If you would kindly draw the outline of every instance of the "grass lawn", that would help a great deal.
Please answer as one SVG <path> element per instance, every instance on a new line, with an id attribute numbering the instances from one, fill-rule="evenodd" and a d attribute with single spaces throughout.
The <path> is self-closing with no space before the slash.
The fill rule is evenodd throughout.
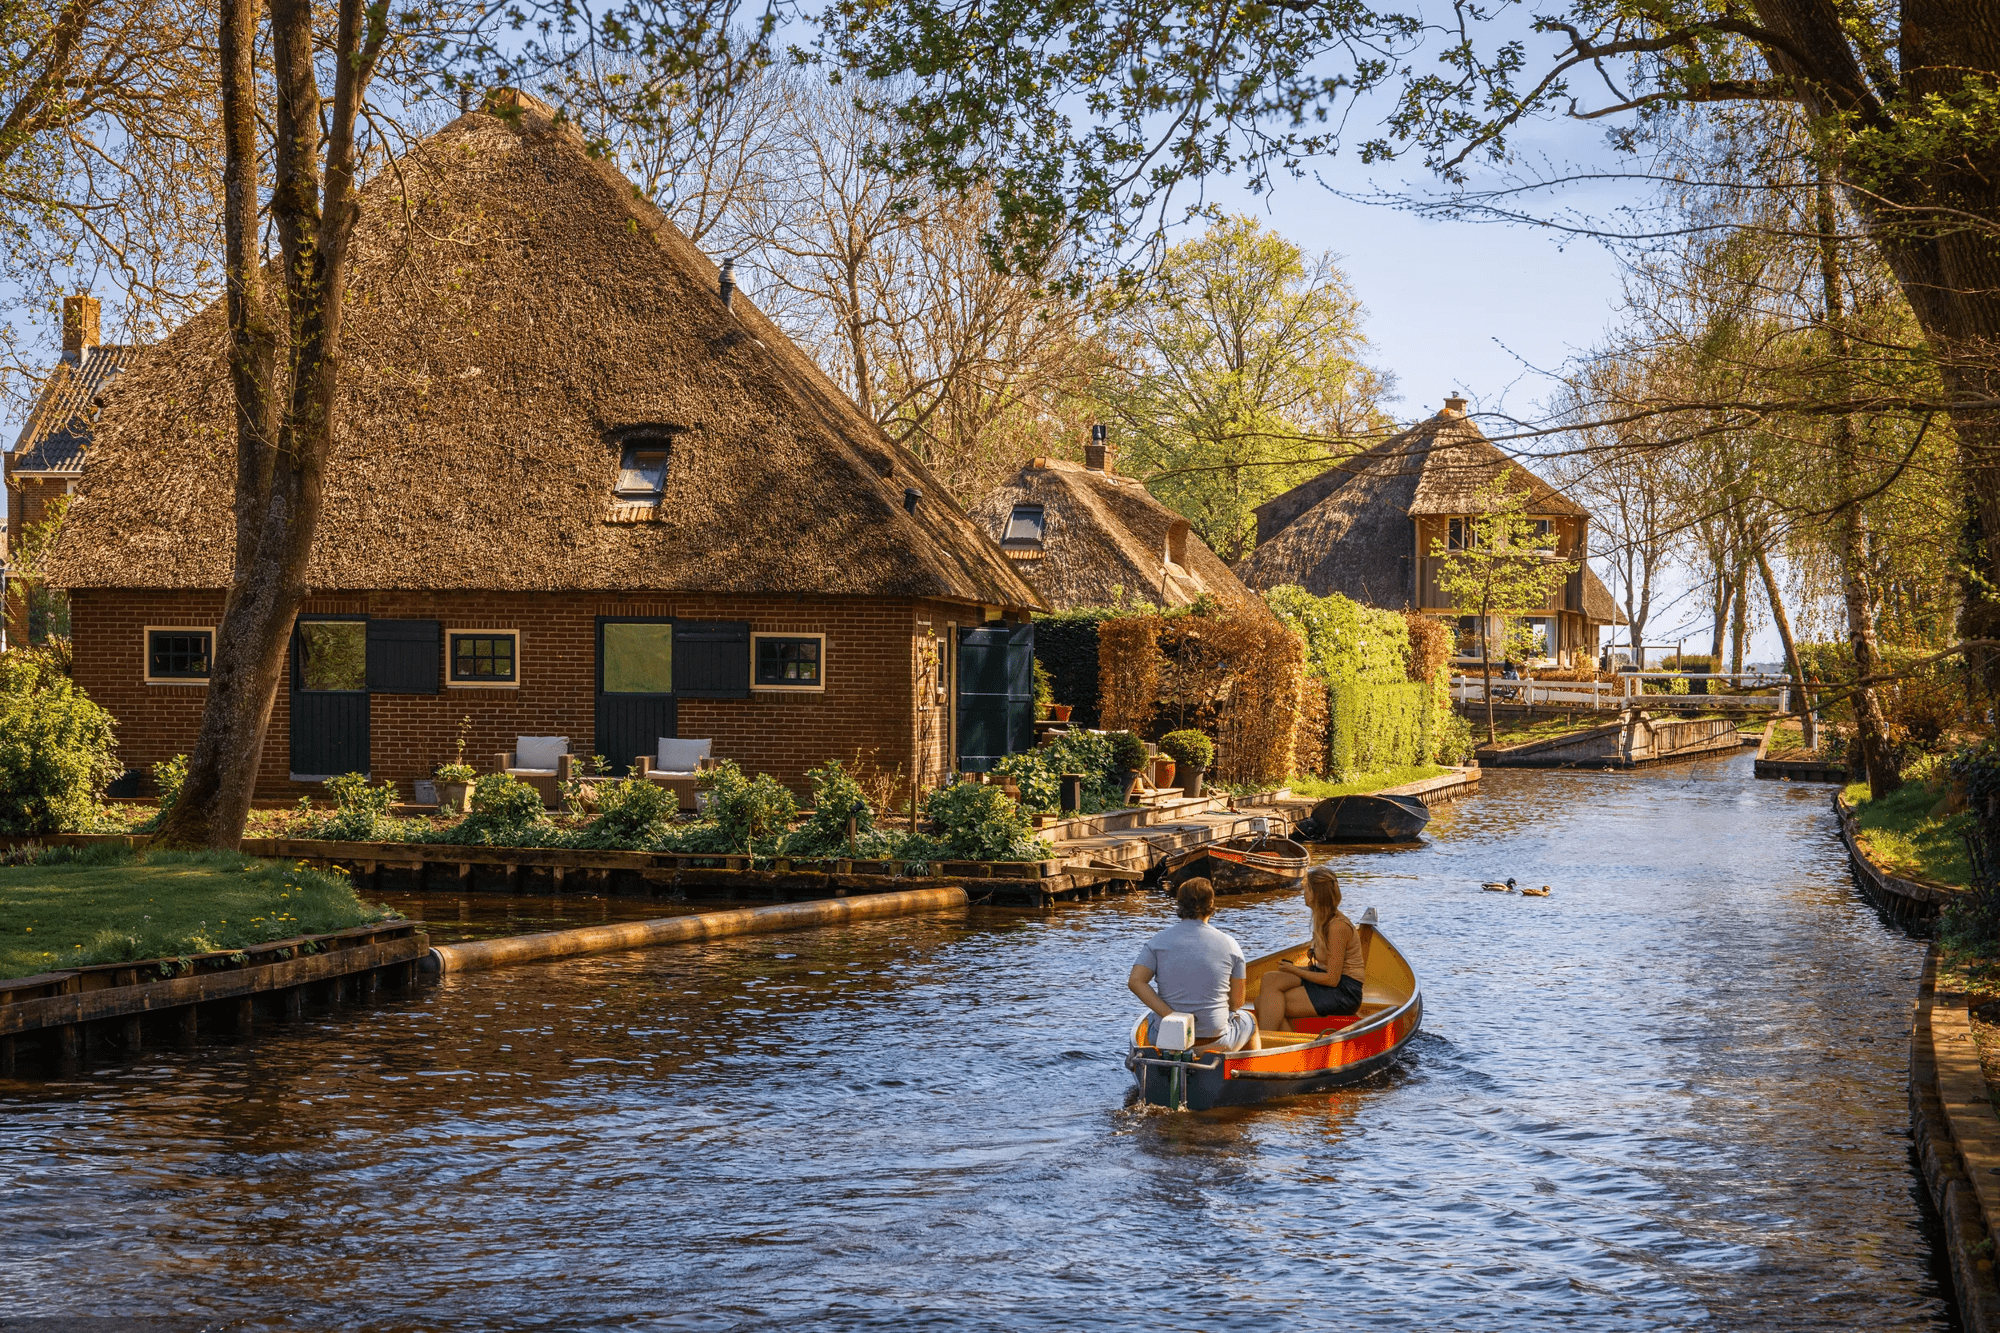
<path id="1" fill-rule="evenodd" d="M 1765 757 L 1772 760 L 1801 761 L 1817 759 L 1820 753 L 1817 748 L 1809 750 L 1804 747 L 1802 729 L 1794 724 L 1779 723 L 1772 731 Z M 1823 725 L 1822 735 L 1827 731 Z"/>
<path id="2" fill-rule="evenodd" d="M 19 977 L 83 964 L 178 956 L 227 949 L 366 924 L 395 914 L 360 901 L 345 876 L 229 853 L 131 852 L 108 845 L 80 849 L 48 848 L 34 864 L 0 866 L 0 977 Z"/>
<path id="3" fill-rule="evenodd" d="M 1442 775 L 1453 770 L 1435 765 L 1413 765 L 1364 774 L 1344 784 L 1311 778 L 1294 778 L 1287 784 L 1295 797 L 1317 801 L 1331 797 L 1371 793 L 1386 788 Z"/>
<path id="4" fill-rule="evenodd" d="M 1965 847 L 1959 833 L 1969 825 L 1970 814 L 1936 815 L 1932 813 L 1943 797 L 1923 781 L 1908 781 L 1896 792 L 1880 802 L 1870 800 L 1867 782 L 1856 783 L 1845 788 L 1846 801 L 1855 809 L 1860 839 L 1874 863 L 1900 876 L 1962 886 L 1967 883 L 1969 871 Z"/>

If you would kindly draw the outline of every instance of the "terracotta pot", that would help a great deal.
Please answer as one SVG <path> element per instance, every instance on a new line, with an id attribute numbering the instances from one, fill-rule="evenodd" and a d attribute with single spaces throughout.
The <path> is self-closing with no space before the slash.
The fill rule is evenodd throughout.
<path id="1" fill-rule="evenodd" d="M 1159 757 L 1153 761 L 1152 780 L 1155 788 L 1169 788 L 1172 784 L 1176 769 L 1175 762 L 1169 758 Z"/>
<path id="2" fill-rule="evenodd" d="M 1052 705 L 1051 710 L 1054 720 L 1058 722 L 1067 722 L 1071 720 L 1073 706 L 1067 705 Z"/>

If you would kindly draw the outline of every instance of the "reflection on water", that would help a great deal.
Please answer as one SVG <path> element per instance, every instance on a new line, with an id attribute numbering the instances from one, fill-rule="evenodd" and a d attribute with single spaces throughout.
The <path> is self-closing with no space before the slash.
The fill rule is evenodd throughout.
<path id="1" fill-rule="evenodd" d="M 0 1264 L 11 1314 L 206 1314 L 247 1327 L 709 1328 L 886 1326 L 1218 1329 L 1325 1324 L 1408 1329 L 1948 1328 L 1907 1156 L 1904 1045 L 1922 946 L 1878 921 L 1845 878 L 1823 788 L 1752 782 L 1748 757 L 1629 775 L 1494 772 L 1477 798 L 1439 812 L 1424 850 L 1391 857 L 1334 852 L 1354 913 L 1372 905 L 1425 982 L 1426 1028 L 1408 1062 L 1371 1086 L 1201 1117 L 1130 1107 L 1116 1048 L 1133 1007 L 1122 981 L 1140 939 L 1168 916 L 1160 900 L 886 921 L 456 977 L 364 1016 L 324 1016 L 245 1046 L 146 1055 L 66 1084 L 0 1087 L 1 1222 L 13 1240 Z M 1256 954 L 1304 934 L 1295 897 L 1226 901 L 1218 920 Z M 1507 877 L 1555 886 L 1547 900 L 1480 893 L 1479 881 Z"/>

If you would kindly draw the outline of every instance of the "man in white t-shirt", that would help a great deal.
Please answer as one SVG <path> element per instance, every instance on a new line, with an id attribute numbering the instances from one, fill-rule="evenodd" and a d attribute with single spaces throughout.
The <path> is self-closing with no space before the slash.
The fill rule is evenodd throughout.
<path id="1" fill-rule="evenodd" d="M 1128 980 L 1129 989 L 1161 1018 L 1176 1012 L 1193 1014 L 1198 1048 L 1229 1051 L 1261 1049 L 1254 1012 L 1243 1008 L 1246 996 L 1246 959 L 1236 940 L 1208 923 L 1214 911 L 1214 889 L 1206 878 L 1193 878 L 1180 885 L 1177 898 L 1179 920 L 1150 939 L 1140 952 Z"/>

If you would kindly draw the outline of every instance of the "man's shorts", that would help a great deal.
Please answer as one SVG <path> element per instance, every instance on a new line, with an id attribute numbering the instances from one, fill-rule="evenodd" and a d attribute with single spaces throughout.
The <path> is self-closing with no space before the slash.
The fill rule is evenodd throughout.
<path id="1" fill-rule="evenodd" d="M 1228 1030 L 1217 1039 L 1197 1038 L 1197 1045 L 1210 1049 L 1231 1052 L 1243 1049 L 1250 1041 L 1256 1030 L 1256 1017 L 1254 1012 L 1248 1009 L 1240 1009 L 1230 1012 Z"/>

